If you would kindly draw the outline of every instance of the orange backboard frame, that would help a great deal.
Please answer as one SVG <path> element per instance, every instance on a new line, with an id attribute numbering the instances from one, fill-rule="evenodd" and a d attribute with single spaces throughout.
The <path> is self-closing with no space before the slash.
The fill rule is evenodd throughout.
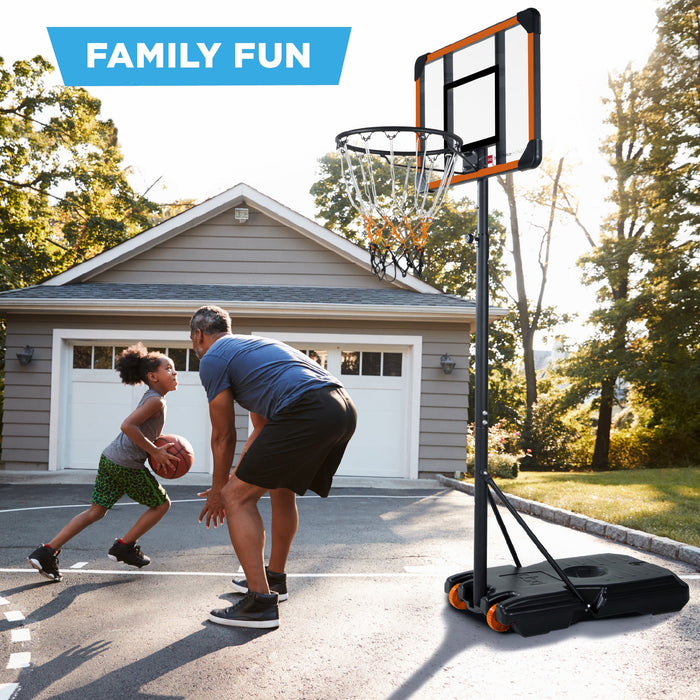
<path id="1" fill-rule="evenodd" d="M 542 160 L 540 69 L 540 13 L 531 7 L 512 17 L 418 58 L 415 65 L 416 126 L 437 128 L 457 134 L 465 141 L 463 168 L 452 177 L 451 185 L 517 170 L 535 169 Z M 493 93 L 493 104 L 487 104 L 489 128 L 492 114 L 494 119 L 493 134 L 489 131 L 485 138 L 470 142 L 470 134 L 460 133 L 457 125 L 459 114 L 455 114 L 453 93 L 456 86 L 473 85 L 480 79 L 488 79 L 487 95 Z M 487 68 L 465 75 L 455 68 L 460 58 L 475 50 L 487 54 Z M 516 101 L 506 94 L 507 77 L 514 63 L 519 65 L 518 82 L 527 84 L 517 86 L 524 96 L 518 101 L 517 110 L 513 105 Z M 433 109 L 432 123 L 427 123 L 426 86 L 428 69 L 438 76 L 438 86 L 431 84 L 433 94 L 437 94 L 441 104 L 429 106 Z M 522 143 L 515 144 L 516 151 L 506 148 L 507 134 L 506 120 L 518 122 Z M 522 42 L 526 53 L 511 50 L 509 56 L 506 49 L 514 32 L 526 35 L 526 42 L 518 35 L 518 45 Z M 440 185 L 439 181 L 429 183 L 430 190 Z M 442 110 L 441 123 L 437 124 L 436 115 Z"/>

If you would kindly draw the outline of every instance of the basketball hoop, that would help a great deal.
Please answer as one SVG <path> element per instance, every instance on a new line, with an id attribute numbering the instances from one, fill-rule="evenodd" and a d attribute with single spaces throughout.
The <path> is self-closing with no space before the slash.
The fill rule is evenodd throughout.
<path id="1" fill-rule="evenodd" d="M 411 270 L 421 278 L 428 231 L 443 202 L 461 150 L 462 140 L 454 134 L 429 128 L 401 127 L 369 127 L 341 132 L 336 138 L 336 145 L 341 158 L 342 176 L 351 205 L 358 211 L 367 234 L 372 270 L 380 279 L 385 277 L 389 268 L 394 267 L 394 278 L 398 270 L 404 278 Z M 429 191 L 428 184 L 438 180 L 440 185 Z"/>

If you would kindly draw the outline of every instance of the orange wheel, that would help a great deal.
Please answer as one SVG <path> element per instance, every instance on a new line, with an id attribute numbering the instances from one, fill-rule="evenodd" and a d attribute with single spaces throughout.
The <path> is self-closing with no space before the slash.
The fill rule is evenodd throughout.
<path id="1" fill-rule="evenodd" d="M 459 584 L 455 584 L 451 589 L 449 593 L 449 601 L 452 606 L 457 609 L 462 610 L 466 610 L 468 605 L 464 601 L 459 598 L 458 593 Z"/>
<path id="2" fill-rule="evenodd" d="M 497 621 L 495 616 L 497 605 L 498 604 L 494 604 L 488 611 L 486 617 L 487 624 L 495 631 L 500 632 L 505 632 L 510 629 L 510 625 L 505 625 Z"/>

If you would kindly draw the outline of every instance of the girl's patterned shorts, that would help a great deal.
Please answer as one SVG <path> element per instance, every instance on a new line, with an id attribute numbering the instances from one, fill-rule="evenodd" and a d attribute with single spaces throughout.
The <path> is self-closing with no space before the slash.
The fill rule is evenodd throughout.
<path id="1" fill-rule="evenodd" d="M 91 502 L 109 509 L 124 495 L 141 504 L 150 507 L 158 507 L 169 500 L 166 491 L 147 468 L 137 469 L 123 467 L 112 462 L 101 454 Z"/>

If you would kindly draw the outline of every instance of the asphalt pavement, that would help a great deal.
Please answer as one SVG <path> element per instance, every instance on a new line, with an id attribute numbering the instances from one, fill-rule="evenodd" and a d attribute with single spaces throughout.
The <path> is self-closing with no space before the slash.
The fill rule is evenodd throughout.
<path id="1" fill-rule="evenodd" d="M 424 698 L 446 700 L 478 694 L 479 698 L 700 699 L 699 645 L 700 635 L 700 574 L 694 565 L 524 514 L 526 522 L 555 558 L 608 552 L 625 554 L 666 567 L 690 586 L 690 601 L 680 612 L 584 622 L 534 638 L 492 631 L 481 617 L 452 609 L 443 590 L 445 577 L 472 567 L 473 497 L 433 482 L 389 483 L 343 482 L 326 500 L 311 495 L 298 499 L 301 525 L 288 566 L 289 600 L 280 604 L 280 629 L 259 631 L 222 627 L 207 621 L 208 612 L 239 599 L 228 584 L 239 569 L 225 527 L 209 530 L 196 522 L 201 508 L 196 479 L 167 484 L 173 506 L 164 519 L 139 542 L 153 562 L 140 571 L 107 559 L 108 546 L 140 515 L 141 507 L 124 499 L 104 518 L 67 543 L 59 557 L 64 581 L 51 584 L 27 564 L 26 556 L 90 502 L 91 486 L 87 475 L 73 483 L 59 479 L 0 484 L 0 699 L 90 698 L 281 698 L 322 700 Z M 504 515 L 523 565 L 541 561 L 543 557 L 505 511 Z M 507 547 L 491 515 L 488 548 L 489 567 L 512 563 Z M 269 500 L 263 499 L 260 510 L 269 524 Z"/>

